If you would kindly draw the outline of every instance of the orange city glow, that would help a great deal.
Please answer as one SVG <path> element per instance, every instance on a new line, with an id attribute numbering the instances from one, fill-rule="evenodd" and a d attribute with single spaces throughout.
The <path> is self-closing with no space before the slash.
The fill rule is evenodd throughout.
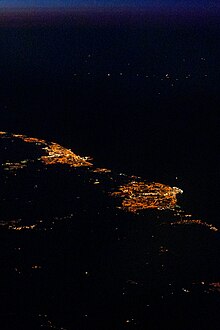
<path id="1" fill-rule="evenodd" d="M 122 209 L 135 213 L 140 210 L 147 209 L 156 209 L 161 210 L 168 209 L 172 209 L 176 206 L 177 200 L 176 196 L 178 193 L 182 193 L 182 190 L 176 187 L 170 187 L 170 186 L 158 183 L 149 183 L 143 182 L 133 181 L 125 185 L 120 186 L 118 191 L 111 193 L 112 196 L 122 197 Z"/>

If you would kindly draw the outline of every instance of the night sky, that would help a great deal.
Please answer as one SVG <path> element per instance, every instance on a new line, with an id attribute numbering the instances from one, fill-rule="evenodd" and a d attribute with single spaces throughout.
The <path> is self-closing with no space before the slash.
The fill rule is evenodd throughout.
<path id="1" fill-rule="evenodd" d="M 24 7 L 78 7 L 84 6 L 91 7 L 107 6 L 114 7 L 134 6 L 137 8 L 167 8 L 171 7 L 186 8 L 196 8 L 209 9 L 220 8 L 219 0 L 0 0 L 0 7 L 5 7 L 11 8 L 15 7 L 19 8 Z"/>

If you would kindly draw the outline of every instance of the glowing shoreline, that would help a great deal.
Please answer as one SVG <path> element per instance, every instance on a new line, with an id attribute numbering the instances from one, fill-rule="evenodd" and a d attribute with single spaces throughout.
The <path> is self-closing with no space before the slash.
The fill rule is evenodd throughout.
<path id="1" fill-rule="evenodd" d="M 163 184 L 157 183 L 149 183 L 143 182 L 133 181 L 126 185 L 118 187 L 120 191 L 114 192 L 110 195 L 120 197 L 122 198 L 122 208 L 131 212 L 135 213 L 141 210 L 148 209 L 154 209 L 161 210 L 170 209 L 174 209 L 177 203 L 176 195 L 183 192 L 182 190 L 176 187 L 171 187 Z"/>
<path id="2" fill-rule="evenodd" d="M 137 214 L 141 211 L 152 209 L 160 211 L 166 210 L 175 211 L 177 208 L 177 195 L 184 193 L 179 187 L 172 187 L 164 184 L 152 182 L 150 183 L 133 176 L 122 175 L 122 180 L 115 180 L 115 186 L 112 191 L 107 190 L 108 195 L 112 198 L 118 198 L 118 203 L 117 208 L 130 213 Z M 0 138 L 13 138 L 20 139 L 26 143 L 33 143 L 44 153 L 39 158 L 30 160 L 28 159 L 13 163 L 8 161 L 2 165 L 4 169 L 13 173 L 18 170 L 21 170 L 28 167 L 28 164 L 39 160 L 44 166 L 50 166 L 59 164 L 68 166 L 71 168 L 76 168 L 83 167 L 89 171 L 94 175 L 99 175 L 92 182 L 97 185 L 107 178 L 113 180 L 112 176 L 112 172 L 110 169 L 95 167 L 92 165 L 90 157 L 82 157 L 77 155 L 72 151 L 56 143 L 47 141 L 43 139 L 34 138 L 19 134 L 9 134 L 6 132 L 0 132 Z M 218 228 L 201 220 L 186 219 L 192 215 L 189 215 L 180 209 L 174 216 L 178 216 L 176 220 L 171 222 L 170 225 L 174 226 L 183 225 L 199 225 L 207 228 L 212 231 L 217 232 Z M 35 225 L 29 226 L 13 225 L 9 224 L 8 229 L 18 230 L 29 229 L 35 229 Z"/>

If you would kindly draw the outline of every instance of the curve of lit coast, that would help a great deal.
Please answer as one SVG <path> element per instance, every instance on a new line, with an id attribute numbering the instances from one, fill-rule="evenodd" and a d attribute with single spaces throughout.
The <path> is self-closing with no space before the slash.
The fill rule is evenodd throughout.
<path id="1" fill-rule="evenodd" d="M 103 168 L 95 167 L 92 165 L 90 157 L 82 157 L 76 154 L 72 151 L 54 142 L 49 142 L 43 139 L 34 138 L 19 134 L 10 134 L 6 132 L 0 132 L 0 138 L 19 139 L 26 143 L 31 143 L 36 145 L 40 151 L 40 157 L 36 159 L 29 159 L 13 162 L 8 161 L 2 165 L 4 169 L 10 172 L 14 172 L 28 167 L 28 164 L 39 160 L 44 166 L 50 166 L 59 164 L 68 166 L 71 168 L 75 168 L 84 167 L 91 174 L 96 177 L 91 180 L 95 185 L 99 185 L 105 181 L 114 180 L 114 185 L 113 189 L 106 185 L 106 191 L 109 196 L 116 199 L 117 208 L 130 213 L 137 214 L 141 211 L 149 209 L 155 209 L 159 211 L 168 210 L 175 211 L 177 208 L 177 195 L 183 193 L 183 191 L 177 187 L 173 187 L 159 183 L 151 183 L 144 181 L 137 177 L 124 175 L 123 177 L 113 174 L 111 170 Z M 172 226 L 183 225 L 201 225 L 213 231 L 218 231 L 218 229 L 212 225 L 200 220 L 187 219 L 192 216 L 186 215 L 184 211 L 178 209 L 179 210 L 174 221 L 170 223 Z M 17 231 L 24 228 L 16 225 Z M 26 225 L 24 229 L 28 229 Z"/>
<path id="2" fill-rule="evenodd" d="M 24 142 L 29 143 L 34 143 L 37 145 L 41 145 L 43 150 L 47 153 L 46 155 L 41 157 L 40 159 L 43 163 L 47 165 L 60 164 L 66 164 L 70 166 L 71 167 L 80 167 L 84 166 L 88 167 L 92 166 L 92 163 L 88 161 L 91 158 L 87 157 L 81 157 L 72 152 L 71 150 L 64 147 L 56 143 L 52 142 L 50 143 L 44 140 L 35 138 L 30 138 L 24 135 L 18 135 L 14 134 L 11 136 L 22 139 Z"/>
<path id="3" fill-rule="evenodd" d="M 177 203 L 177 194 L 182 193 L 182 190 L 176 187 L 172 187 L 159 183 L 149 183 L 132 180 L 132 177 L 127 177 L 129 182 L 127 184 L 119 186 L 118 190 L 110 194 L 113 197 L 118 197 L 122 200 L 122 204 L 121 208 L 130 212 L 135 213 L 141 210 L 150 209 L 156 209 L 160 210 L 169 209 L 174 209 Z M 22 140 L 26 143 L 33 143 L 42 149 L 47 154 L 41 156 L 39 160 L 44 164 L 47 165 L 65 164 L 71 167 L 91 167 L 94 165 L 89 161 L 90 157 L 82 157 L 77 155 L 70 150 L 54 142 L 47 142 L 46 140 L 25 136 L 27 135 L 16 134 L 12 134 L 12 138 L 17 138 Z M 27 165 L 22 163 L 10 163 L 10 169 L 12 170 L 22 168 Z M 93 173 L 102 173 L 102 174 L 111 172 L 110 170 L 101 168 L 92 168 Z M 8 134 L 5 132 L 1 132 L 1 137 Z"/>
<path id="4" fill-rule="evenodd" d="M 132 181 L 127 184 L 123 186 L 120 186 L 118 191 L 112 193 L 112 196 L 117 196 L 122 198 L 122 209 L 135 213 L 141 210 L 148 209 L 158 209 L 156 210 L 175 209 L 177 202 L 177 194 L 184 192 L 176 187 L 172 187 L 159 183 L 151 183 Z"/>

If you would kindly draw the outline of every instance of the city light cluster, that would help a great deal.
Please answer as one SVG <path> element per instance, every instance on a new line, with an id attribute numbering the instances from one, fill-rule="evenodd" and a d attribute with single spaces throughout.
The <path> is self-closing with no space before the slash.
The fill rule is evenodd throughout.
<path id="1" fill-rule="evenodd" d="M 201 220 L 178 220 L 180 221 L 173 222 L 170 224 L 174 226 L 177 225 L 197 225 L 204 226 L 208 228 L 213 231 L 217 232 L 219 230 L 216 227 L 211 224 L 209 224 Z"/>
<path id="2" fill-rule="evenodd" d="M 35 143 L 39 145 L 44 144 L 46 145 L 47 143 L 45 140 L 36 138 L 22 137 L 24 138 L 22 138 L 24 142 L 31 143 Z"/>
<path id="3" fill-rule="evenodd" d="M 23 135 L 18 134 L 14 134 L 11 136 L 22 139 L 24 142 L 29 143 L 34 143 L 37 145 L 43 145 L 43 150 L 46 151 L 47 155 L 43 156 L 42 155 L 40 159 L 44 164 L 48 165 L 61 164 L 66 164 L 72 167 L 89 167 L 93 165 L 90 161 L 89 163 L 90 158 L 88 157 L 81 157 L 72 152 L 71 150 L 64 147 L 58 144 L 53 142 L 49 144 L 46 140 L 30 137 Z"/>
<path id="4" fill-rule="evenodd" d="M 141 210 L 148 209 L 156 209 L 161 210 L 170 209 L 174 209 L 177 203 L 177 199 L 176 195 L 183 192 L 182 190 L 176 187 L 170 187 L 170 186 L 158 183 L 149 183 L 143 182 L 133 181 L 125 185 L 120 186 L 118 191 L 112 193 L 111 195 L 122 198 L 122 204 L 121 208 L 130 212 L 135 213 Z"/>
<path id="5" fill-rule="evenodd" d="M 95 173 L 111 173 L 111 170 L 110 169 L 102 168 L 97 168 L 92 171 Z"/>
<path id="6" fill-rule="evenodd" d="M 13 225 L 8 226 L 8 229 L 19 231 L 26 230 L 31 230 L 35 229 L 36 225 L 36 224 L 31 225 L 27 226 L 29 225 L 19 226 L 18 227 Z"/>
<path id="7" fill-rule="evenodd" d="M 41 161 L 47 165 L 51 165 L 60 163 L 61 164 L 66 164 L 72 167 L 81 167 L 83 166 L 88 167 L 92 166 L 92 163 L 88 162 L 89 158 L 87 157 L 81 157 L 72 152 L 70 149 L 67 149 L 56 143 L 52 143 L 43 148 L 49 154 L 41 157 Z"/>
<path id="8" fill-rule="evenodd" d="M 115 191 L 110 193 L 110 196 L 118 198 L 120 205 L 117 207 L 123 210 L 133 213 L 137 213 L 142 210 L 148 209 L 167 210 L 175 210 L 174 216 L 178 218 L 174 221 L 169 223 L 173 226 L 182 225 L 198 225 L 203 226 L 215 232 L 219 231 L 214 225 L 206 223 L 201 220 L 192 220 L 192 215 L 186 213 L 179 208 L 176 208 L 177 204 L 177 194 L 184 192 L 178 188 L 159 183 L 149 183 L 140 180 L 140 178 L 133 176 L 128 177 L 124 174 L 120 173 L 127 181 L 127 183 L 120 186 Z M 67 165 L 70 167 L 92 167 L 91 172 L 103 174 L 111 173 L 111 169 L 101 168 L 94 168 L 89 157 L 82 157 L 77 155 L 70 150 L 54 142 L 48 142 L 43 139 L 34 138 L 19 134 L 10 134 L 0 131 L 0 136 L 8 138 L 12 137 L 23 140 L 26 143 L 32 143 L 39 147 L 42 152 L 41 156 L 37 160 L 41 162 L 45 165 L 53 165 L 60 164 Z M 8 161 L 2 165 L 5 171 L 15 172 L 20 169 L 26 168 L 28 164 L 31 160 L 27 159 L 19 162 L 10 162 Z M 35 229 L 36 225 L 26 226 L 22 226 L 15 221 L 11 221 L 6 223 L 0 222 L 0 226 L 5 226 L 7 223 L 8 229 L 17 230 L 31 230 Z M 99 179 L 96 178 L 93 184 L 97 185 L 102 182 L 101 175 Z"/>
<path id="9" fill-rule="evenodd" d="M 23 162 L 19 162 L 13 163 L 8 162 L 4 164 L 3 163 L 4 169 L 4 170 L 11 171 L 17 171 L 18 169 L 22 169 L 28 166 L 27 165 L 23 160 Z"/>

